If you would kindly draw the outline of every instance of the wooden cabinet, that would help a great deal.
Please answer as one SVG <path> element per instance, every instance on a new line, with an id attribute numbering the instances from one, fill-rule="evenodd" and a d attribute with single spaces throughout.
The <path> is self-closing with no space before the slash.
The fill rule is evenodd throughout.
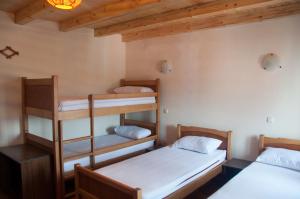
<path id="1" fill-rule="evenodd" d="M 52 177 L 51 168 L 51 158 L 50 154 L 40 149 L 30 145 L 19 145 L 15 146 L 12 146 L 0 148 L 0 186 L 1 192 L 11 199 L 53 199 L 54 194 Z"/>
<path id="2" fill-rule="evenodd" d="M 230 159 L 232 160 L 228 160 L 224 165 L 223 163 L 223 177 L 228 181 L 236 175 L 241 171 L 252 163 L 251 161 L 239 159 Z"/>

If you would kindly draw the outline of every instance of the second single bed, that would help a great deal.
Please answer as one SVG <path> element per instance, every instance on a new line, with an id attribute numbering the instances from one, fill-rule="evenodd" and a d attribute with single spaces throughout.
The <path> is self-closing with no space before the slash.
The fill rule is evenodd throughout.
<path id="1" fill-rule="evenodd" d="M 300 141 L 277 138 L 270 138 L 262 136 L 260 138 L 260 151 L 268 150 L 272 150 L 272 154 L 265 155 L 263 159 L 259 157 L 258 159 L 232 179 L 208 199 L 285 199 L 300 199 L 300 170 L 293 169 L 277 165 L 281 162 L 284 164 L 300 168 L 300 152 L 299 152 L 298 156 L 296 150 L 300 151 L 300 146 Z M 278 151 L 284 151 L 285 154 L 292 153 L 290 160 L 287 156 L 284 156 L 282 152 L 278 153 Z M 273 166 L 271 160 L 276 160 Z M 284 149 L 293 149 L 291 152 Z M 298 157 L 298 160 L 294 161 Z"/>
<path id="2" fill-rule="evenodd" d="M 170 146 L 164 147 L 148 153 L 93 171 L 89 170 L 78 165 L 75 166 L 76 193 L 79 198 L 97 198 L 106 199 L 113 198 L 148 199 L 171 198 L 182 198 L 190 193 L 220 173 L 222 169 L 222 164 L 226 159 L 230 159 L 231 137 L 231 132 L 220 131 L 196 127 L 189 127 L 178 125 L 178 137 L 181 138 L 176 143 L 180 145 L 174 144 Z M 207 153 L 201 153 L 183 148 L 185 141 L 192 141 L 188 143 L 193 143 L 198 138 L 214 142 L 215 140 L 220 144 L 216 146 L 214 150 Z"/>

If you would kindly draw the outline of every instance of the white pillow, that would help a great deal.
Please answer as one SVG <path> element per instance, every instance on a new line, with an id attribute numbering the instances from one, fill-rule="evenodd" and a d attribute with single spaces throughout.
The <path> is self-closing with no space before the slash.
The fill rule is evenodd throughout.
<path id="1" fill-rule="evenodd" d="M 258 157 L 256 160 L 258 162 L 282 167 L 300 171 L 300 152 L 298 151 L 281 148 L 279 148 L 267 147 L 265 151 L 260 155 Z"/>
<path id="2" fill-rule="evenodd" d="M 221 145 L 222 141 L 217 139 L 207 137 L 197 136 L 185 136 L 177 140 L 173 145 L 173 147 L 189 150 L 198 152 L 206 154 L 212 153 L 214 151 Z"/>
<path id="3" fill-rule="evenodd" d="M 150 88 L 146 87 L 130 86 L 123 86 L 125 87 L 120 87 L 113 89 L 113 92 L 118 94 L 131 93 L 144 93 L 155 92 Z"/>
<path id="4" fill-rule="evenodd" d="M 118 135 L 129 138 L 134 139 L 139 139 L 147 137 L 150 135 L 151 135 L 151 131 L 148 129 L 143 128 L 136 126 L 118 126 L 114 128 L 115 133 Z"/>

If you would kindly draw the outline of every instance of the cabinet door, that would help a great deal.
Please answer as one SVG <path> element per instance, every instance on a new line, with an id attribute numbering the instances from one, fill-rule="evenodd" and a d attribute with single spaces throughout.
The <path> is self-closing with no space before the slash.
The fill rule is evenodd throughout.
<path id="1" fill-rule="evenodd" d="M 22 165 L 22 185 L 23 199 L 52 199 L 53 193 L 51 176 L 50 163 L 50 158 L 49 156 L 45 156 L 41 158 L 40 158 L 30 161 L 24 162 Z"/>
<path id="2" fill-rule="evenodd" d="M 0 177 L 1 175 L 0 182 L 0 187 L 2 192 L 3 192 L 10 197 L 8 198 L 14 198 L 18 199 L 21 198 L 21 182 L 22 184 L 20 169 L 20 164 L 19 164 L 11 159 L 2 154 L 0 154 Z"/>

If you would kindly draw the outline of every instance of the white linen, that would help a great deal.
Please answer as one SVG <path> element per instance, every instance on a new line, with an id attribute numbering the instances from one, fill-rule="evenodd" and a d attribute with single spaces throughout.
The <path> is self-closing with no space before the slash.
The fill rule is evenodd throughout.
<path id="1" fill-rule="evenodd" d="M 208 199 L 300 199 L 300 172 L 280 167 L 255 162 L 243 170 Z"/>
<path id="2" fill-rule="evenodd" d="M 100 163 L 107 160 L 119 157 L 132 153 L 150 148 L 154 146 L 154 141 L 149 141 L 143 143 L 124 148 L 110 152 L 98 155 L 95 156 L 95 163 Z M 74 164 L 78 164 L 77 163 L 81 164 L 81 166 L 89 166 L 90 164 L 90 157 L 86 157 L 67 162 L 64 163 L 64 172 L 74 171 Z"/>
<path id="3" fill-rule="evenodd" d="M 184 136 L 175 142 L 172 146 L 172 147 L 184 149 L 198 152 L 207 154 L 211 153 L 216 150 L 221 145 L 222 141 L 217 139 L 207 137 L 199 136 Z"/>
<path id="4" fill-rule="evenodd" d="M 282 167 L 296 170 L 300 171 L 300 151 L 286 149 L 284 148 L 279 148 L 267 147 L 265 151 L 260 155 L 257 157 L 256 161 L 259 162 L 272 165 L 278 166 Z"/>
<path id="5" fill-rule="evenodd" d="M 125 86 L 121 87 L 118 87 L 114 89 L 113 90 L 114 93 L 122 94 L 122 93 L 126 94 L 124 93 L 143 93 L 154 92 L 151 88 L 147 87 L 131 86 Z"/>
<path id="6" fill-rule="evenodd" d="M 212 165 L 224 161 L 226 156 L 226 151 L 218 150 L 209 155 L 181 149 L 173 148 L 168 146 L 118 163 L 96 170 L 96 172 L 132 187 L 137 188 L 141 188 L 142 192 L 142 199 L 157 199 L 165 197 L 180 188 L 186 183 L 200 173 L 207 170 Z"/>
<path id="7" fill-rule="evenodd" d="M 95 100 L 94 103 L 94 107 L 97 108 L 111 107 L 118 106 L 136 105 L 143 104 L 149 104 L 156 103 L 155 97 L 141 97 L 137 98 L 129 98 L 115 99 Z M 89 100 L 87 99 L 82 99 L 78 100 L 65 100 L 61 101 L 59 105 L 58 110 L 64 112 L 64 111 L 81 110 L 88 109 L 89 107 Z"/>
<path id="8" fill-rule="evenodd" d="M 120 136 L 122 136 L 128 138 L 135 139 L 139 139 L 147 137 L 150 135 L 151 135 L 151 130 L 143 128 L 137 126 L 133 126 L 130 125 L 126 126 L 118 126 L 114 128 L 115 133 Z"/>

